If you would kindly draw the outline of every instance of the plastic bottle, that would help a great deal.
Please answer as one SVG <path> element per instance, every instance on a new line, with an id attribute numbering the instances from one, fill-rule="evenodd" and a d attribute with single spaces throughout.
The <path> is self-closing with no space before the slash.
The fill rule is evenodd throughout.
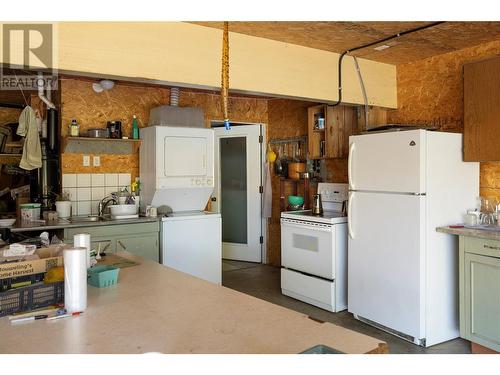
<path id="1" fill-rule="evenodd" d="M 133 115 L 132 132 L 132 138 L 135 139 L 139 139 L 139 128 L 137 120 L 136 115 Z"/>
<path id="2" fill-rule="evenodd" d="M 78 137 L 79 135 L 79 125 L 76 120 L 77 119 L 73 119 L 69 127 L 70 131 L 70 136 L 74 137 Z"/>

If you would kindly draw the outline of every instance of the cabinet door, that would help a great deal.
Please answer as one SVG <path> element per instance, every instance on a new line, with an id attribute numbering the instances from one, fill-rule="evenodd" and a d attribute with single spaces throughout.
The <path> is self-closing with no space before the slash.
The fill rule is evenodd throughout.
<path id="1" fill-rule="evenodd" d="M 494 58 L 464 65 L 464 161 L 500 161 L 500 147 L 498 147 L 498 140 L 500 137 L 500 126 L 498 126 L 498 119 L 500 115 L 500 57 Z"/>
<path id="2" fill-rule="evenodd" d="M 325 137 L 326 143 L 326 153 L 325 157 L 330 158 L 338 158 L 342 156 L 342 138 L 341 136 L 343 132 L 344 122 L 344 111 L 342 106 L 337 106 L 333 107 L 327 107 L 326 126 L 326 133 Z"/>
<path id="3" fill-rule="evenodd" d="M 326 152 L 325 145 L 326 117 L 327 106 L 323 105 L 317 105 L 319 106 L 308 107 L 308 159 L 319 159 L 324 157 Z M 316 129 L 315 125 L 319 118 L 325 118 L 325 127 L 322 129 Z"/>
<path id="4" fill-rule="evenodd" d="M 465 322 L 466 338 L 474 342 L 500 352 L 500 258 L 496 258 L 467 253 L 465 253 Z"/>
<path id="5" fill-rule="evenodd" d="M 126 251 L 130 252 L 135 255 L 143 257 L 145 259 L 152 260 L 159 263 L 159 242 L 158 233 L 146 233 L 148 234 L 133 236 L 128 236 L 120 237 L 116 239 L 116 251 Z"/>
<path id="6" fill-rule="evenodd" d="M 344 106 L 327 107 L 325 142 L 326 140 L 326 158 L 347 158 L 349 145 L 349 136 L 357 133 L 357 112 L 356 107 Z"/>
<path id="7" fill-rule="evenodd" d="M 357 120 L 358 124 L 357 129 L 358 132 L 363 132 L 387 124 L 387 110 L 384 108 L 370 106 L 369 109 L 368 120 L 368 124 L 366 123 L 365 106 L 360 107 L 360 112 L 359 116 Z"/>

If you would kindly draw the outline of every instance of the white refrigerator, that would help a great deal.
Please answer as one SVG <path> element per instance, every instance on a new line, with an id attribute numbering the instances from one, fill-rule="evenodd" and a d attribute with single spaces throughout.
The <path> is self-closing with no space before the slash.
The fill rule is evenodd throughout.
<path id="1" fill-rule="evenodd" d="M 459 337 L 458 307 L 458 245 L 455 236 L 435 232 L 436 227 L 463 222 L 463 216 L 468 208 L 474 208 L 479 194 L 479 163 L 462 162 L 462 134 L 422 130 L 401 131 L 371 133 L 350 137 L 348 167 L 349 181 L 348 228 L 348 309 L 356 318 L 422 346 L 429 346 Z"/>

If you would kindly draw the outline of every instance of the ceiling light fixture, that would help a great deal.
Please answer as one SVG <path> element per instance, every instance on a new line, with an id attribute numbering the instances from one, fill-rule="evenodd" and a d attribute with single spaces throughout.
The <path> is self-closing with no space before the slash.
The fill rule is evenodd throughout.
<path id="1" fill-rule="evenodd" d="M 381 51 L 392 47 L 389 45 L 384 44 L 379 46 L 378 46 L 374 48 L 374 50 Z"/>
<path id="2" fill-rule="evenodd" d="M 93 89 L 96 93 L 100 93 L 106 90 L 111 90 L 114 86 L 114 82 L 110 80 L 101 80 L 101 81 L 97 83 L 93 83 L 92 86 Z"/>

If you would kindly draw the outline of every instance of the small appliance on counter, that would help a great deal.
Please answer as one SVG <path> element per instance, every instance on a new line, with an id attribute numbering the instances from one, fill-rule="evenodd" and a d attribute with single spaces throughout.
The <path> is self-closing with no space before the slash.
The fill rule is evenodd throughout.
<path id="1" fill-rule="evenodd" d="M 347 309 L 347 218 L 344 210 L 345 202 L 348 198 L 348 184 L 318 183 L 318 193 L 324 198 L 324 211 L 320 214 L 315 214 L 312 210 L 292 211 L 281 212 L 281 252 L 282 256 L 281 287 L 283 294 L 333 312 L 341 311 Z"/>
<path id="2" fill-rule="evenodd" d="M 107 127 L 109 135 L 110 138 L 121 139 L 122 137 L 122 125 L 121 121 L 108 121 L 107 123 Z"/>

